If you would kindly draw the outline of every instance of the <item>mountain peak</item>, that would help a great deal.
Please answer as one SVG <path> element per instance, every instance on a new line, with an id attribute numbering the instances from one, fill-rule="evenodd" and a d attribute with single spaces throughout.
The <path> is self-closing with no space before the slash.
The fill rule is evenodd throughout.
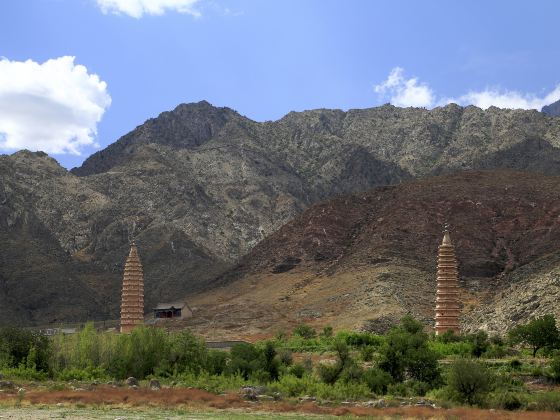
<path id="1" fill-rule="evenodd" d="M 84 176 L 104 172 L 128 159 L 131 153 L 140 146 L 152 143 L 161 144 L 172 148 L 183 149 L 195 148 L 209 141 L 230 121 L 245 118 L 233 110 L 226 107 L 216 107 L 204 100 L 196 103 L 184 103 L 179 105 L 172 110 L 160 113 L 157 117 L 149 119 L 144 123 L 109 146 L 105 149 L 95 153 L 88 158 L 81 167 L 72 169 L 72 173 L 79 176 Z"/>
<path id="2" fill-rule="evenodd" d="M 550 116 L 560 116 L 560 100 L 558 100 L 558 101 L 543 107 L 541 111 L 543 113 Z"/>

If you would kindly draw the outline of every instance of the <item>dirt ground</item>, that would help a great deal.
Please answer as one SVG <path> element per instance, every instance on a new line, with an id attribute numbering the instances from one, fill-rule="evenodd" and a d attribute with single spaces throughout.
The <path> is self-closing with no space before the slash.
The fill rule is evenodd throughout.
<path id="1" fill-rule="evenodd" d="M 165 388 L 160 390 L 116 388 L 106 385 L 101 385 L 89 390 L 85 389 L 55 391 L 42 389 L 28 390 L 23 395 L 16 392 L 3 392 L 0 396 L 0 419 L 54 419 L 58 418 L 75 419 L 100 418 L 122 419 L 167 418 L 217 419 L 268 418 L 293 418 L 312 417 L 325 418 L 344 417 L 387 418 L 450 419 L 532 419 L 537 420 L 560 419 L 560 413 L 491 411 L 467 408 L 455 408 L 449 409 L 415 406 L 372 408 L 349 404 L 327 406 L 312 402 L 303 403 L 293 400 L 258 402 L 246 401 L 238 394 L 227 394 L 217 395 L 201 390 L 189 388 Z"/>

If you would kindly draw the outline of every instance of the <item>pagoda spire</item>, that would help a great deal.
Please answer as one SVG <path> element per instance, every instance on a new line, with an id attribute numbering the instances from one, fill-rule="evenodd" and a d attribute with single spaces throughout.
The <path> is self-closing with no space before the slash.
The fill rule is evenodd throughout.
<path id="1" fill-rule="evenodd" d="M 450 330 L 456 333 L 460 332 L 459 320 L 460 310 L 458 270 L 458 265 L 455 252 L 447 226 L 446 225 L 442 242 L 438 250 L 437 285 L 435 320 L 435 330 L 436 336 Z"/>
<path id="2" fill-rule="evenodd" d="M 122 288 L 120 331 L 125 333 L 131 331 L 135 326 L 143 324 L 144 314 L 144 290 L 143 271 L 136 245 L 133 240 L 128 257 L 125 264 Z"/>

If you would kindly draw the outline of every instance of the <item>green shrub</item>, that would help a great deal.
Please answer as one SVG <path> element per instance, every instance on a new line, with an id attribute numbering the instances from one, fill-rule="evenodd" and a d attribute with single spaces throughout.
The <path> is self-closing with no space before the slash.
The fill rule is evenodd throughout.
<path id="1" fill-rule="evenodd" d="M 527 406 L 527 410 L 540 411 L 549 411 L 560 412 L 560 393 L 553 391 L 551 392 L 541 392 L 535 393 L 530 395 L 530 400 Z"/>
<path id="2" fill-rule="evenodd" d="M 483 365 L 474 361 L 466 359 L 459 359 L 453 363 L 449 372 L 448 386 L 459 402 L 471 405 L 479 404 L 483 403 L 488 393 L 492 388 L 492 375 Z"/>
<path id="3" fill-rule="evenodd" d="M 478 358 L 482 356 L 482 354 L 486 352 L 490 345 L 488 338 L 488 334 L 484 331 L 479 331 L 474 334 L 471 334 L 465 337 L 472 345 L 471 355 Z"/>
<path id="4" fill-rule="evenodd" d="M 467 341 L 448 341 L 448 342 L 436 340 L 434 341 L 429 341 L 428 346 L 431 350 L 437 353 L 439 357 L 444 358 L 442 357 L 457 356 L 466 357 L 471 355 L 473 350 L 473 344 Z"/>
<path id="5" fill-rule="evenodd" d="M 437 341 L 445 344 L 458 342 L 462 341 L 462 337 L 458 335 L 452 330 L 448 330 L 441 334 L 434 337 Z"/>
<path id="6" fill-rule="evenodd" d="M 356 363 L 351 363 L 344 367 L 340 375 L 340 380 L 346 383 L 357 383 L 361 381 L 363 374 L 363 369 L 355 364 Z"/>
<path id="7" fill-rule="evenodd" d="M 269 386 L 270 391 L 279 392 L 283 395 L 289 397 L 294 397 L 308 395 L 312 394 L 307 390 L 311 389 L 315 381 L 314 381 L 308 376 L 298 377 L 294 375 L 288 374 L 280 377 L 278 381 L 271 384 Z"/>
<path id="8" fill-rule="evenodd" d="M 315 330 L 310 326 L 306 324 L 301 324 L 297 326 L 296 326 L 294 330 L 293 331 L 293 335 L 296 335 L 301 337 L 305 339 L 308 339 L 315 338 L 317 334 Z"/>
<path id="9" fill-rule="evenodd" d="M 80 368 L 64 368 L 61 372 L 57 374 L 57 379 L 63 381 L 77 380 L 82 381 L 90 381 L 98 379 L 107 379 L 107 374 L 103 368 L 99 367 L 90 367 L 82 369 Z"/>
<path id="10" fill-rule="evenodd" d="M 179 343 L 175 342 L 169 343 L 168 335 L 164 330 L 157 328 L 150 328 L 141 326 L 136 328 L 129 334 L 121 334 L 117 336 L 116 345 L 106 368 L 111 375 L 117 378 L 122 379 L 131 376 L 142 379 L 149 375 L 167 373 L 167 372 L 176 374 L 182 371 L 181 366 L 182 361 L 189 363 L 181 354 L 182 349 L 179 349 L 180 345 L 181 337 L 178 338 Z"/>
<path id="11" fill-rule="evenodd" d="M 351 333 L 338 334 L 337 336 L 338 340 L 343 339 L 347 345 L 358 347 L 365 346 L 370 346 L 379 347 L 383 343 L 383 339 L 376 335 L 366 332 L 349 332 Z"/>
<path id="12" fill-rule="evenodd" d="M 388 385 L 387 390 L 387 394 L 392 395 L 390 396 L 404 397 L 408 397 L 412 396 L 411 391 L 408 387 L 404 382 L 399 382 L 397 383 L 392 383 Z"/>
<path id="13" fill-rule="evenodd" d="M 305 369 L 307 373 L 311 373 L 313 369 L 313 362 L 311 356 L 307 355 L 306 357 L 305 355 L 303 362 L 303 366 Z"/>
<path id="14" fill-rule="evenodd" d="M 490 336 L 489 340 L 491 344 L 499 346 L 504 346 L 505 344 L 503 337 L 499 335 L 495 334 L 491 335 L 493 336 Z"/>
<path id="15" fill-rule="evenodd" d="M 442 408 L 451 408 L 454 404 L 456 400 L 456 396 L 454 392 L 448 386 L 444 386 L 444 387 L 433 389 L 426 393 L 427 398 L 437 401 L 439 406 L 440 404 Z"/>
<path id="16" fill-rule="evenodd" d="M 506 348 L 504 346 L 496 344 L 490 344 L 482 355 L 483 357 L 488 358 L 492 358 L 496 359 L 505 357 L 507 354 Z"/>
<path id="17" fill-rule="evenodd" d="M 306 371 L 305 367 L 301 364 L 293 364 L 288 370 L 289 374 L 290 374 L 298 378 L 302 378 L 305 375 Z"/>
<path id="18" fill-rule="evenodd" d="M 238 392 L 241 387 L 249 385 L 249 382 L 239 375 L 211 375 L 206 372 L 200 372 L 198 375 L 191 372 L 184 373 L 177 376 L 178 383 L 183 387 L 192 387 L 205 390 L 209 392 L 218 393 L 230 392 L 233 391 Z"/>
<path id="19" fill-rule="evenodd" d="M 276 357 L 277 353 L 272 342 L 268 341 L 265 345 L 265 347 L 263 350 L 263 370 L 268 373 L 271 380 L 277 380 L 279 376 L 279 362 Z"/>
<path id="20" fill-rule="evenodd" d="M 341 367 L 338 363 L 330 364 L 320 363 L 317 368 L 317 372 L 320 378 L 323 382 L 327 384 L 332 385 L 337 381 L 342 371 Z"/>
<path id="21" fill-rule="evenodd" d="M 395 327 L 390 330 L 386 337 L 386 341 L 380 350 L 381 358 L 379 367 L 390 374 L 395 382 L 401 382 L 408 378 L 432 384 L 434 386 L 440 382 L 441 378 L 438 362 L 438 354 L 428 347 L 428 336 L 422 330 L 422 325 L 410 317 L 404 317 L 400 326 Z"/>
<path id="22" fill-rule="evenodd" d="M 378 368 L 371 368 L 366 370 L 363 374 L 362 379 L 367 385 L 370 390 L 374 393 L 378 395 L 386 395 L 388 386 L 392 383 L 392 377 L 386 372 Z"/>
<path id="23" fill-rule="evenodd" d="M 551 378 L 555 380 L 556 382 L 560 382 L 560 352 L 557 352 L 551 361 L 550 368 L 550 374 Z"/>
<path id="24" fill-rule="evenodd" d="M 288 366 L 292 365 L 293 361 L 293 354 L 291 350 L 287 349 L 283 349 L 278 351 L 278 356 L 280 363 L 284 365 L 284 366 Z"/>
<path id="25" fill-rule="evenodd" d="M 319 398 L 337 401 L 348 400 L 357 400 L 371 397 L 371 392 L 368 386 L 363 383 L 352 383 L 354 382 L 346 383 L 341 381 L 336 383 L 332 386 L 319 383 L 314 386 L 308 395 L 314 395 Z"/>
<path id="26" fill-rule="evenodd" d="M 229 359 L 229 353 L 221 350 L 209 350 L 206 357 L 206 361 L 205 370 L 211 375 L 219 375 L 223 374 L 226 370 Z"/>
<path id="27" fill-rule="evenodd" d="M 197 373 L 201 371 L 206 364 L 207 351 L 206 350 L 206 345 L 203 339 L 197 337 L 188 330 L 184 330 L 167 336 L 167 340 L 162 339 L 162 333 L 150 333 L 146 338 L 150 340 L 150 346 L 146 351 L 149 357 L 153 357 L 156 351 L 160 351 L 160 357 L 165 355 L 166 351 L 151 341 L 155 339 L 161 339 L 168 342 L 168 359 L 171 372 L 193 372 Z M 154 359 L 151 364 L 158 365 Z M 163 332 L 163 330 L 157 329 L 157 331 Z"/>
<path id="28" fill-rule="evenodd" d="M 521 368 L 522 364 L 522 362 L 517 359 L 512 359 L 509 363 L 509 365 L 512 369 L 517 370 L 518 370 Z"/>
<path id="29" fill-rule="evenodd" d="M 433 388 L 433 384 L 428 383 L 426 382 L 415 380 L 414 379 L 406 382 L 406 383 L 408 387 L 411 391 L 411 395 L 414 396 L 424 396 Z"/>
<path id="30" fill-rule="evenodd" d="M 498 391 L 493 394 L 491 398 L 491 406 L 502 409 L 509 410 L 518 410 L 525 406 L 526 403 L 522 397 L 518 394 L 513 392 L 505 391 Z"/>
<path id="31" fill-rule="evenodd" d="M 369 389 L 364 383 L 351 383 L 337 382 L 333 385 L 329 385 L 318 381 L 310 375 L 305 375 L 301 378 L 289 374 L 281 376 L 277 382 L 273 382 L 267 385 L 268 390 L 272 392 L 278 392 L 288 397 L 294 397 L 307 395 L 314 396 L 318 398 L 326 399 L 336 401 L 358 399 L 368 397 L 372 394 Z"/>
<path id="32" fill-rule="evenodd" d="M 241 343 L 232 347 L 230 351 L 230 362 L 227 366 L 226 372 L 230 375 L 238 374 L 245 379 L 249 379 L 249 376 L 255 371 L 261 368 L 261 356 L 259 350 L 251 344 Z"/>
<path id="33" fill-rule="evenodd" d="M 370 345 L 366 345 L 366 346 L 361 347 L 360 351 L 361 359 L 365 362 L 369 362 L 373 360 L 373 358 L 375 351 L 375 347 L 374 347 Z"/>
<path id="34" fill-rule="evenodd" d="M 543 376 L 544 372 L 541 366 L 540 366 L 537 365 L 532 367 L 530 372 L 531 374 L 531 375 L 539 377 L 539 376 Z"/>
<path id="35" fill-rule="evenodd" d="M 263 369 L 256 369 L 251 372 L 249 376 L 249 381 L 252 383 L 257 383 L 263 385 L 264 385 L 272 381 L 272 380 L 271 376 L 269 372 Z"/>
<path id="36" fill-rule="evenodd" d="M 4 368 L 18 368 L 23 363 L 24 365 L 31 361 L 34 365 L 34 368 L 40 371 L 48 371 L 49 361 L 51 350 L 50 343 L 48 337 L 43 336 L 38 333 L 23 329 L 14 327 L 2 327 L 0 330 L 0 359 Z M 31 360 L 29 358 L 31 351 Z"/>
<path id="37" fill-rule="evenodd" d="M 323 329 L 322 333 L 322 337 L 327 338 L 329 338 L 333 336 L 333 330 L 332 326 L 325 326 Z"/>
<path id="38" fill-rule="evenodd" d="M 285 330 L 281 329 L 277 331 L 275 335 L 275 340 L 279 342 L 282 342 L 287 340 L 288 338 L 288 336 Z"/>
<path id="39" fill-rule="evenodd" d="M 47 380 L 47 373 L 42 371 L 38 371 L 33 368 L 27 368 L 24 364 L 20 364 L 17 368 L 3 368 L 0 372 L 4 377 L 22 379 L 20 380 L 37 381 Z"/>

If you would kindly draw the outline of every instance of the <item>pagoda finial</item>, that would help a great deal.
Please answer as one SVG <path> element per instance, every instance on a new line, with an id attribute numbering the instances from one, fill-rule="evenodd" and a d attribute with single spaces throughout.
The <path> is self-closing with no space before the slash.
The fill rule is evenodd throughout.
<path id="1" fill-rule="evenodd" d="M 449 232 L 449 225 L 446 221 L 446 223 L 444 223 L 444 229 L 443 234 L 444 234 L 442 242 L 442 245 L 452 245 L 452 244 Z"/>

